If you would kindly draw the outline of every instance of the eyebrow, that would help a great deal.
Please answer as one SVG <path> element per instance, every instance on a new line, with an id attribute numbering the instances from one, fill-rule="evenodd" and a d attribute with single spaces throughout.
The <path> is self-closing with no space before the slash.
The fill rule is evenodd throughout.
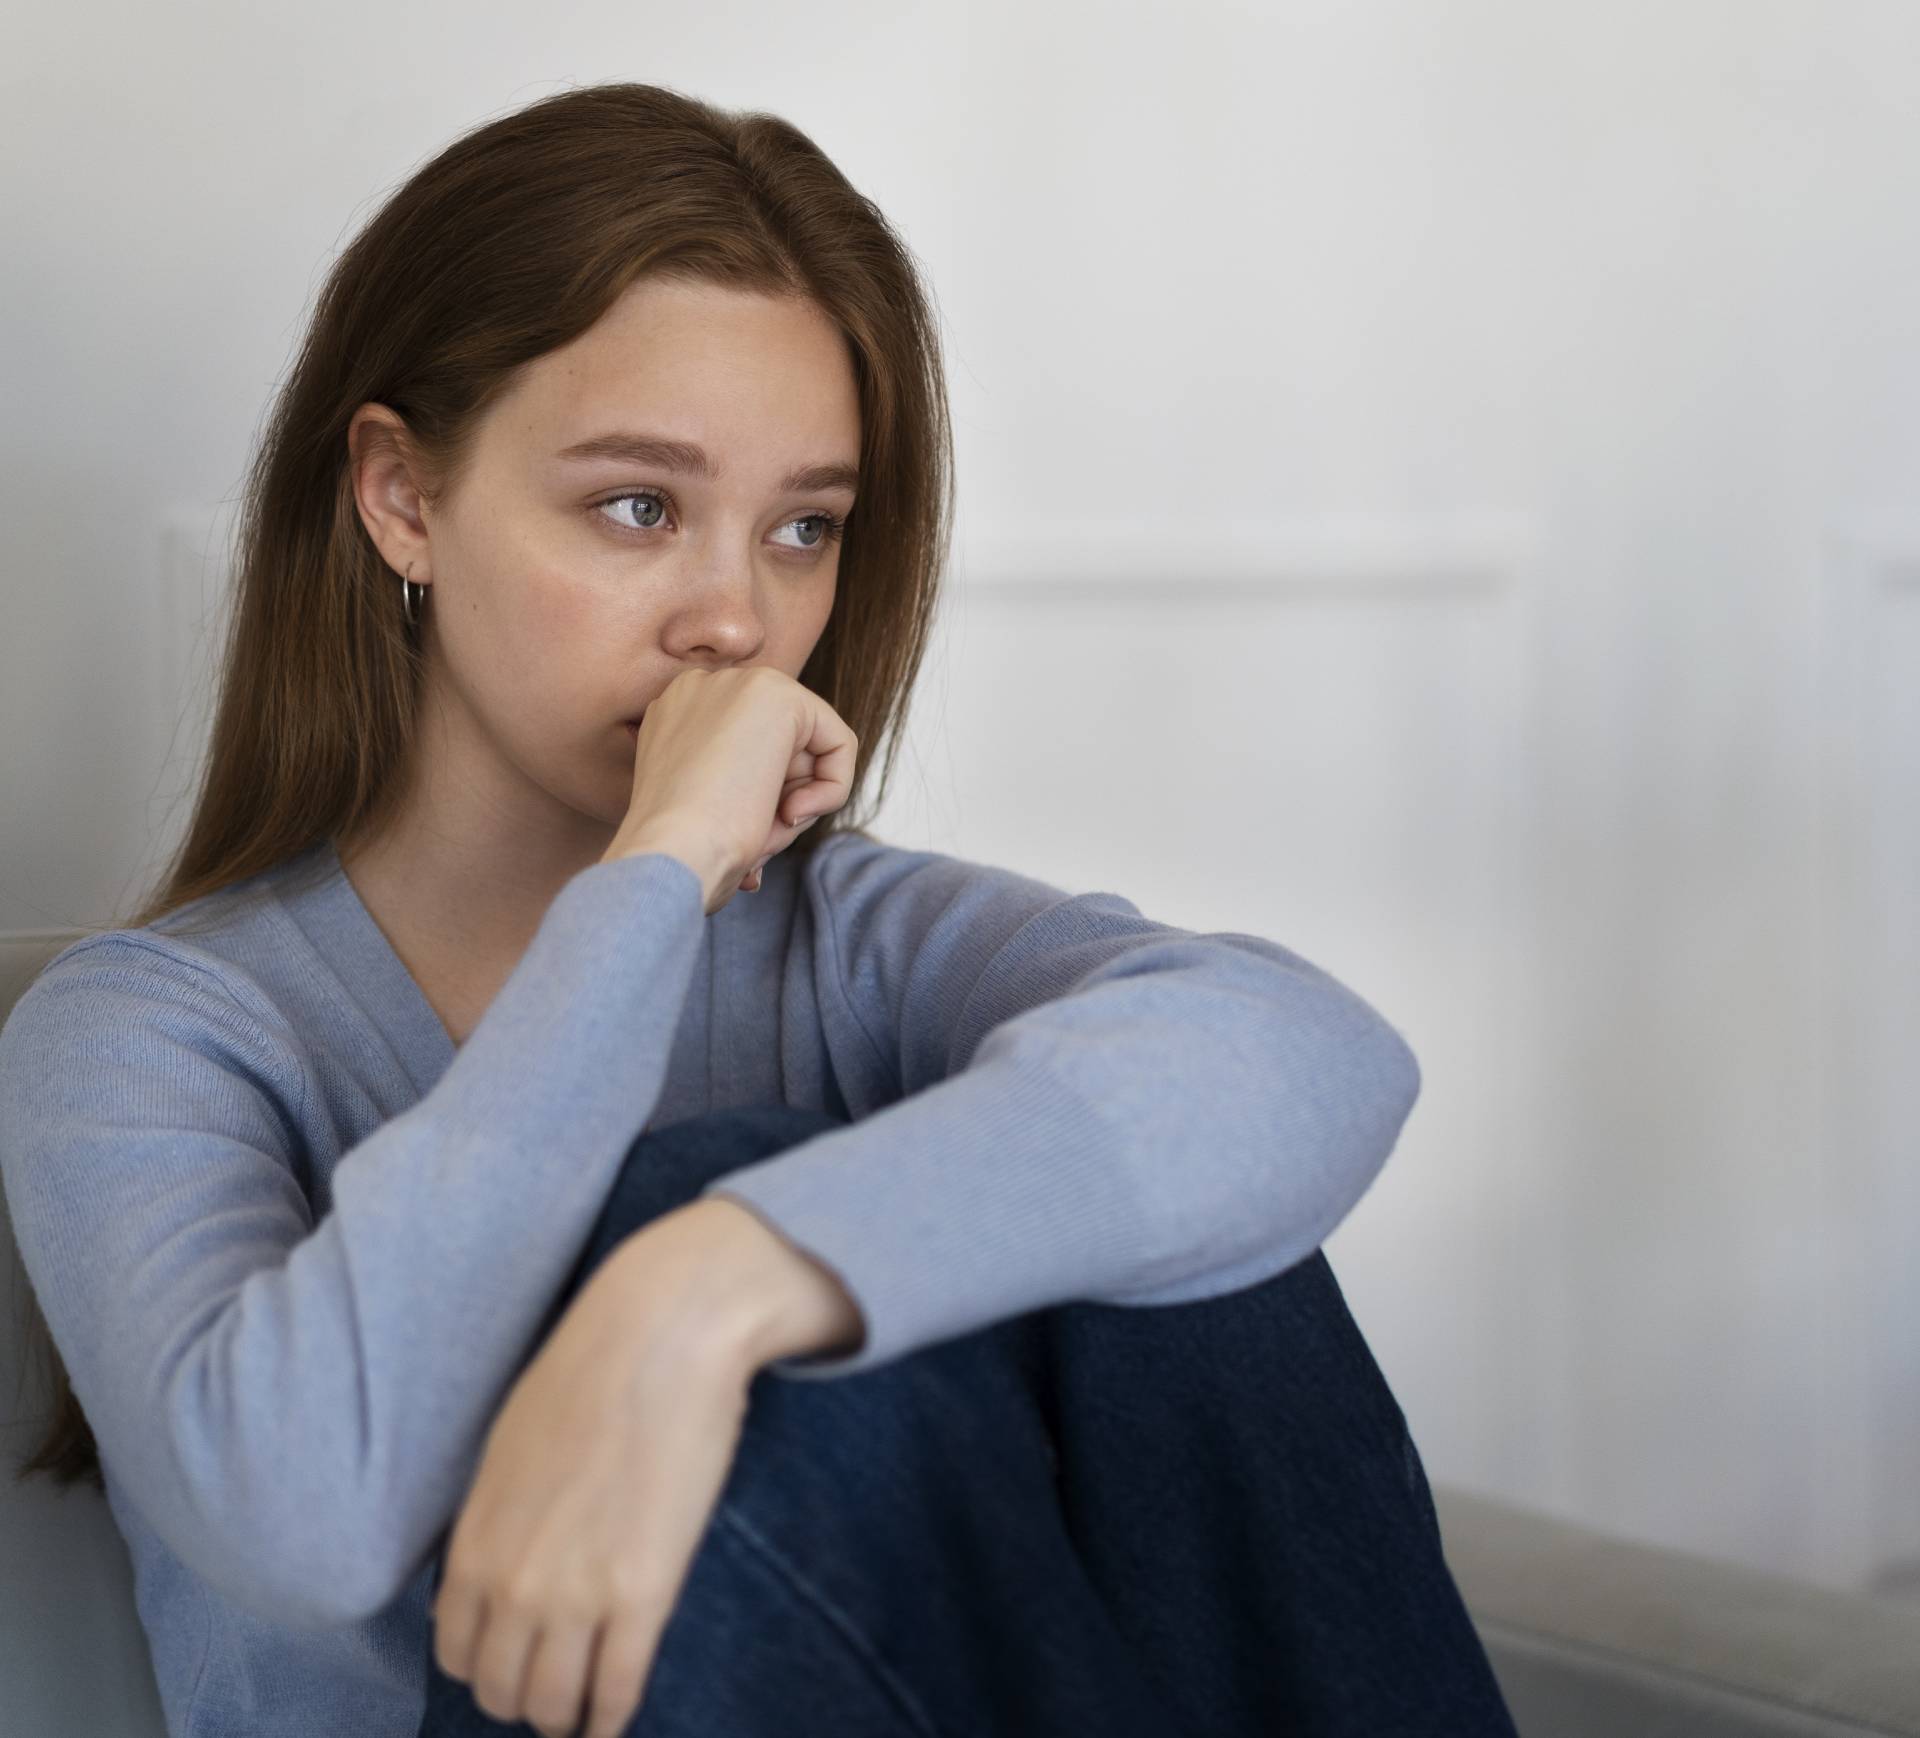
<path id="1" fill-rule="evenodd" d="M 571 461 L 612 459 L 694 474 L 715 481 L 720 472 L 708 454 L 697 444 L 645 433 L 616 431 L 589 438 L 561 450 L 559 459 Z M 834 463 L 803 466 L 781 480 L 781 493 L 795 493 L 842 489 L 857 491 L 860 477 L 856 466 Z"/>

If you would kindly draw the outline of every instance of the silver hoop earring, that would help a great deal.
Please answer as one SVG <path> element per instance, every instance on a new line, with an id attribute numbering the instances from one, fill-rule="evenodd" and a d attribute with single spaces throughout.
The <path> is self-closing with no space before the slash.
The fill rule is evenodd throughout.
<path id="1" fill-rule="evenodd" d="M 417 626 L 420 620 L 419 609 L 424 602 L 426 587 L 410 580 L 411 567 L 402 579 L 403 613 L 409 626 Z"/>

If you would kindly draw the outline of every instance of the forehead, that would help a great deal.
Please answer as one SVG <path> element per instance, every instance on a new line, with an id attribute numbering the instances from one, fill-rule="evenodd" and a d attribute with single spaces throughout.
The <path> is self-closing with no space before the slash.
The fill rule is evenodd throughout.
<path id="1" fill-rule="evenodd" d="M 737 463 L 755 465 L 856 457 L 860 441 L 857 385 L 845 339 L 818 305 L 801 297 L 778 297 L 703 284 L 649 279 L 630 287 L 591 328 L 569 343 L 530 362 L 500 406 L 493 423 L 515 448 L 548 454 L 606 431 L 639 426 L 696 442 Z"/>

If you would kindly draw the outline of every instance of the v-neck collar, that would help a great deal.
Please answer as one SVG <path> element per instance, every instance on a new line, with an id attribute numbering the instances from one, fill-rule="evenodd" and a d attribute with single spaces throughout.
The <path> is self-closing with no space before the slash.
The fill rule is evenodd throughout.
<path id="1" fill-rule="evenodd" d="M 317 883 L 282 895 L 282 901 L 356 1001 L 386 1039 L 418 1091 L 424 1096 L 452 1062 L 457 1049 L 446 1027 L 354 887 L 338 855 L 334 841 L 329 837 L 306 853 L 302 861 L 317 858 L 323 866 Z"/>

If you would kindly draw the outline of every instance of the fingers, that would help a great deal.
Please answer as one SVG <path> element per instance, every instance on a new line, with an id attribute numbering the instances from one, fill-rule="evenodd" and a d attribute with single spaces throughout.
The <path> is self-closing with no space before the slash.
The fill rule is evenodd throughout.
<path id="1" fill-rule="evenodd" d="M 482 1611 L 482 1600 L 471 1582 L 449 1580 L 444 1582 L 437 1594 L 433 1608 L 435 1658 L 441 1670 L 449 1676 L 469 1682 Z"/>
<path id="2" fill-rule="evenodd" d="M 486 1610 L 469 1681 L 476 1705 L 495 1719 L 510 1722 L 521 1718 L 528 1664 L 540 1632 L 531 1614 L 490 1601 Z"/>
<path id="3" fill-rule="evenodd" d="M 739 889 L 745 891 L 756 891 L 762 886 L 764 869 L 768 862 L 817 820 L 821 817 L 816 813 L 798 821 L 779 821 L 778 826 L 790 836 L 783 839 L 746 873 L 739 884 Z"/>
<path id="4" fill-rule="evenodd" d="M 775 827 L 797 830 L 824 810 L 817 802 L 817 787 L 820 781 L 814 778 L 810 765 L 797 775 L 789 775 L 776 806 Z M 813 814 L 807 813 L 806 794 L 814 791 L 816 798 Z"/>
<path id="5" fill-rule="evenodd" d="M 838 801 L 827 806 L 836 807 L 851 789 L 858 760 L 859 739 L 848 729 L 842 739 L 816 753 L 813 770 L 815 783 L 833 786 L 839 793 Z"/>
<path id="6" fill-rule="evenodd" d="M 523 1710 L 518 1717 L 535 1726 L 547 1738 L 571 1738 L 580 1722 L 592 1671 L 598 1625 L 576 1623 L 543 1629 L 529 1667 Z"/>
<path id="7" fill-rule="evenodd" d="M 639 1707 L 651 1661 L 648 1621 L 639 1613 L 616 1606 L 604 1624 L 573 1624 L 532 1630 L 527 1623 L 489 1618 L 479 1645 L 477 1669 L 471 1683 L 475 1703 L 492 1718 L 504 1722 L 524 1721 L 549 1738 L 622 1738 Z"/>
<path id="8" fill-rule="evenodd" d="M 444 1582 L 432 1608 L 435 1656 L 444 1673 L 468 1683 L 478 1708 L 501 1722 L 525 1721 L 548 1738 L 623 1738 L 640 1704 L 656 1647 L 671 1611 L 671 1602 L 620 1591 L 604 1603 L 604 1617 L 545 1625 L 536 1614 L 543 1607 L 531 1599 L 491 1598 L 469 1582 Z"/>
<path id="9" fill-rule="evenodd" d="M 843 739 L 819 751 L 801 750 L 791 760 L 776 818 L 786 827 L 798 829 L 813 820 L 840 807 L 847 801 L 858 759 L 858 738 L 846 731 Z"/>
<path id="10" fill-rule="evenodd" d="M 616 1608 L 601 1634 L 592 1690 L 592 1704 L 583 1738 L 623 1738 L 629 1723 L 639 1706 L 652 1661 L 653 1645 L 665 1623 L 657 1614 L 651 1619 L 636 1611 Z"/>
<path id="11" fill-rule="evenodd" d="M 849 787 L 832 780 L 812 779 L 786 790 L 777 806 L 776 820 L 779 825 L 798 830 L 814 820 L 841 807 L 847 799 Z"/>

